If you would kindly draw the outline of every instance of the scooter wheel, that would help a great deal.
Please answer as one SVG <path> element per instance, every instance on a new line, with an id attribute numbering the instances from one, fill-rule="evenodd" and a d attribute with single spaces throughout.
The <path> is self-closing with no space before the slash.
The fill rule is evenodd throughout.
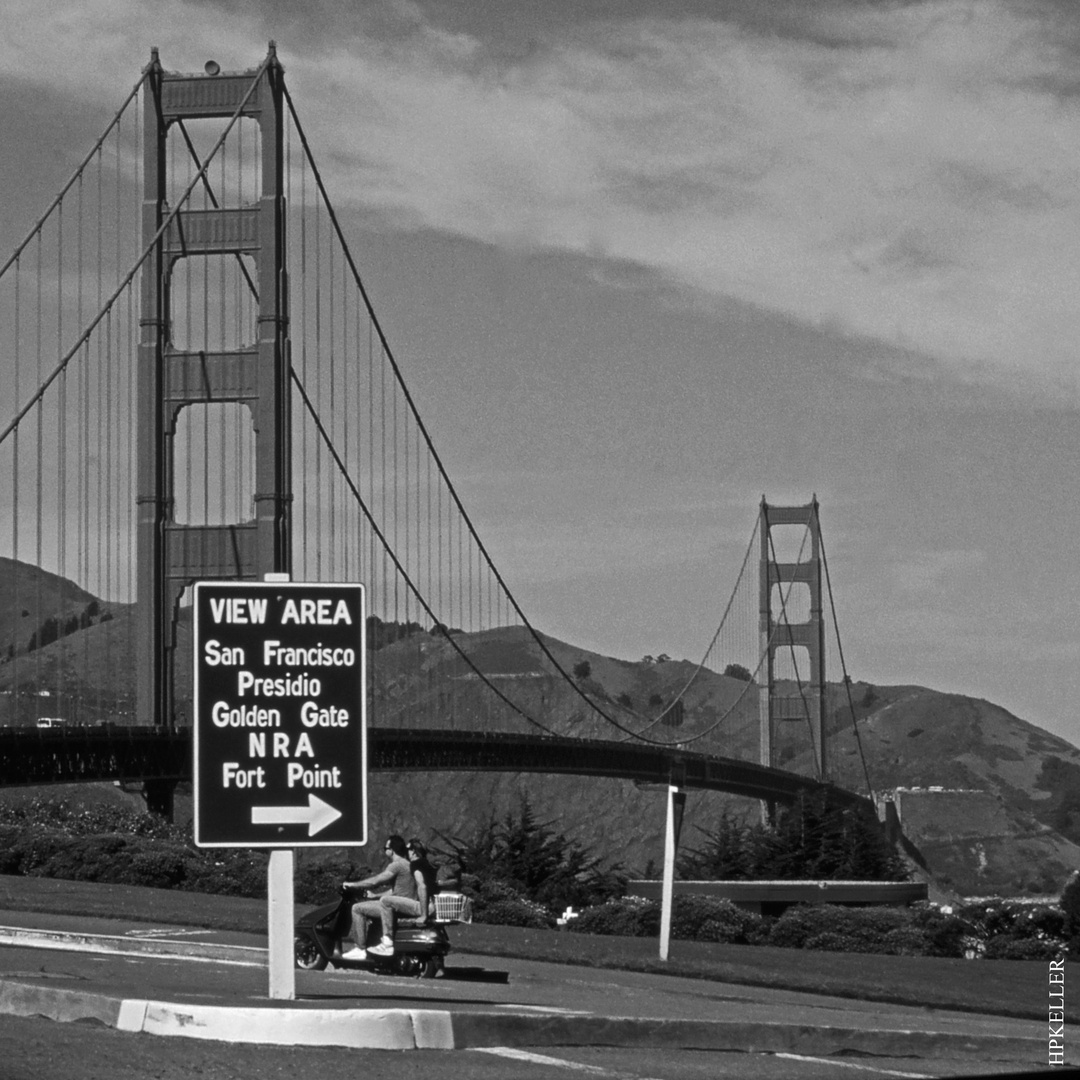
<path id="1" fill-rule="evenodd" d="M 397 953 L 393 958 L 391 965 L 393 972 L 398 975 L 409 977 L 419 977 L 422 973 L 424 964 L 416 955 L 405 953 Z"/>
<path id="2" fill-rule="evenodd" d="M 294 939 L 294 950 L 295 966 L 303 970 L 323 970 L 327 967 L 328 961 L 325 955 L 320 951 L 312 940 L 306 936 L 296 935 Z"/>
<path id="3" fill-rule="evenodd" d="M 427 960 L 419 974 L 419 978 L 428 979 L 436 978 L 443 966 L 441 957 L 436 956 Z"/>

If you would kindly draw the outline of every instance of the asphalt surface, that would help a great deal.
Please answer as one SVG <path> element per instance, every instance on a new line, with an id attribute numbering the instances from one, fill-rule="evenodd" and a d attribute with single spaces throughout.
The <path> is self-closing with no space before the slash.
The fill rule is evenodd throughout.
<path id="1" fill-rule="evenodd" d="M 269 1000 L 265 936 L 164 925 L 3 911 L 0 924 L 0 1013 L 70 1020 L 93 1018 L 122 1030 L 246 1042 L 446 1049 L 581 1046 L 699 1049 L 815 1055 L 874 1054 L 883 1057 L 1039 1066 L 1046 1064 L 1047 1025 L 1035 1021 L 876 1003 L 697 979 L 450 954 L 445 978 L 418 980 L 352 970 L 296 971 L 296 1000 Z"/>

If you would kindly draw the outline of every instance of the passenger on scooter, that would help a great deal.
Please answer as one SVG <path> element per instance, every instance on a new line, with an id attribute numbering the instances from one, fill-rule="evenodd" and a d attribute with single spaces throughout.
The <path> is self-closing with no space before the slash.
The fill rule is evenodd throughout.
<path id="1" fill-rule="evenodd" d="M 427 903 L 422 905 L 426 917 L 434 916 L 434 896 L 439 891 L 437 881 L 438 870 L 428 861 L 426 846 L 416 837 L 407 840 L 407 848 L 410 866 L 417 884 L 418 897 L 422 889 L 427 899 Z"/>
<path id="2" fill-rule="evenodd" d="M 374 955 L 393 956 L 396 918 L 400 915 L 426 922 L 429 916 L 429 904 L 433 904 L 436 871 L 426 859 L 426 847 L 415 837 L 408 841 L 406 848 L 416 893 L 416 899 L 390 893 L 383 894 L 379 901 L 381 909 L 380 915 L 383 929 L 383 936 L 380 944 L 372 947 L 370 951 Z"/>
<path id="3" fill-rule="evenodd" d="M 383 906 L 382 899 L 388 896 L 409 901 L 414 910 L 419 910 L 416 882 L 407 857 L 407 847 L 401 835 L 393 834 L 386 839 L 384 850 L 389 860 L 386 867 L 377 874 L 361 880 L 343 882 L 343 888 L 350 889 L 373 888 L 390 883 L 391 887 L 380 899 L 362 900 L 352 905 L 353 935 L 356 943 L 355 947 L 342 955 L 342 960 L 367 960 L 366 946 L 369 919 L 378 918 L 383 922 L 382 944 L 371 947 L 371 952 L 384 956 L 393 954 L 392 920 L 388 928 L 386 921 L 386 912 L 393 912 L 392 908 Z"/>

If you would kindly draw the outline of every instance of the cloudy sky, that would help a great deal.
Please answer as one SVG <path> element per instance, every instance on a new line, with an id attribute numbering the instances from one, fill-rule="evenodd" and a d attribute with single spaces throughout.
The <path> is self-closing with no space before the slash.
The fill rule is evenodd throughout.
<path id="1" fill-rule="evenodd" d="M 210 57 L 227 70 L 255 67 L 274 38 L 295 100 L 382 321 L 433 436 L 495 560 L 537 627 L 587 648 L 629 659 L 660 652 L 697 659 L 717 625 L 764 496 L 775 505 L 819 499 L 849 670 L 857 680 L 916 684 L 983 697 L 1080 744 L 1080 504 L 1076 496 L 1080 455 L 1080 8 L 1067 0 L 664 0 L 608 0 L 251 3 L 202 0 L 1 0 L 0 71 L 4 247 L 13 247 L 103 128 L 158 45 L 165 68 L 197 72 Z"/>

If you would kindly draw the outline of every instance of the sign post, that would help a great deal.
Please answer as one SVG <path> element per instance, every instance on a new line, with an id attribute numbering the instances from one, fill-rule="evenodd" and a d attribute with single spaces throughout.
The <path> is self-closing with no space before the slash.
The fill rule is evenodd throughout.
<path id="1" fill-rule="evenodd" d="M 194 593 L 194 840 L 198 846 L 272 849 L 268 888 L 280 901 L 287 874 L 291 894 L 292 850 L 298 847 L 365 845 L 367 840 L 366 684 L 365 599 L 363 585 L 233 581 L 196 583 Z M 292 918 L 276 917 L 273 896 L 270 908 L 270 997 L 293 997 Z M 287 975 L 281 970 L 288 948 Z"/>

